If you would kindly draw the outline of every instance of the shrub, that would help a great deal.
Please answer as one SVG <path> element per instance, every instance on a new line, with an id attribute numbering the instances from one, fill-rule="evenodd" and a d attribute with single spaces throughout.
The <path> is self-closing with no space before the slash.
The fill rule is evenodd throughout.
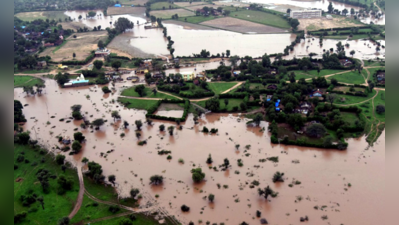
<path id="1" fill-rule="evenodd" d="M 150 184 L 154 184 L 157 185 L 162 183 L 163 181 L 163 176 L 161 175 L 154 175 L 150 177 L 150 182 L 151 180 Z"/>
<path id="2" fill-rule="evenodd" d="M 201 182 L 205 177 L 205 173 L 203 173 L 201 168 L 195 168 L 197 169 L 193 169 L 191 170 L 192 176 L 192 178 L 194 182 Z"/>
<path id="3" fill-rule="evenodd" d="M 117 206 L 110 206 L 108 210 L 112 213 L 114 214 L 118 212 L 119 210 L 120 212 L 120 208 Z"/>
<path id="4" fill-rule="evenodd" d="M 19 213 L 18 213 L 14 215 L 14 224 L 16 224 L 22 222 L 22 220 L 26 218 L 27 214 L 28 213 L 24 211 Z"/>
<path id="5" fill-rule="evenodd" d="M 213 194 L 209 194 L 208 199 L 210 202 L 213 202 L 215 197 L 215 195 Z"/>

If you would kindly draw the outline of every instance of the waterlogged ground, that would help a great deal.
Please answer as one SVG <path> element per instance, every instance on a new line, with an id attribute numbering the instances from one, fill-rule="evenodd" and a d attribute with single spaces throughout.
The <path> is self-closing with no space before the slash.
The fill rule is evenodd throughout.
<path id="1" fill-rule="evenodd" d="M 118 104 L 110 101 L 117 98 L 116 94 L 104 95 L 99 87 L 92 86 L 69 89 L 60 89 L 54 80 L 46 80 L 46 88 L 41 96 L 28 96 L 19 88 L 14 89 L 14 98 L 20 100 L 23 105 L 28 104 L 23 110 L 28 121 L 24 128 L 31 131 L 31 136 L 50 148 L 59 145 L 55 136 L 60 135 L 73 136 L 74 129 L 81 131 L 86 137 L 87 141 L 80 154 L 66 157 L 75 165 L 81 166 L 80 160 L 85 157 L 102 164 L 105 176 L 116 174 L 116 188 L 121 196 L 126 196 L 132 187 L 139 188 L 144 197 L 140 205 L 144 205 L 150 201 L 174 215 L 185 225 L 191 220 L 215 223 L 236 224 L 245 221 L 250 224 L 261 224 L 255 215 L 256 209 L 262 212 L 261 218 L 266 218 L 270 224 L 299 224 L 299 218 L 308 215 L 310 224 L 379 224 L 383 219 L 383 201 L 381 201 L 384 187 L 385 132 L 374 147 L 367 148 L 367 144 L 364 138 L 348 140 L 349 146 L 347 151 L 324 150 L 271 144 L 269 134 L 260 130 L 268 127 L 266 122 L 255 128 L 246 126 L 246 119 L 239 119 L 240 115 L 218 114 L 209 114 L 201 118 L 198 125 L 194 125 L 193 116 L 189 115 L 181 130 L 175 129 L 173 137 L 166 132 L 159 132 L 158 126 L 163 123 L 167 127 L 176 123 L 155 121 L 153 126 L 143 125 L 141 140 L 147 140 L 148 145 L 138 146 L 135 131 L 134 121 L 140 119 L 144 122 L 146 112 L 125 109 Z M 89 120 L 102 117 L 109 121 L 97 131 L 90 129 L 82 130 L 79 126 L 82 121 L 59 122 L 59 119 L 71 116 L 70 105 L 82 104 L 82 110 Z M 249 184 L 254 180 L 258 180 L 262 188 L 268 185 L 280 194 L 268 202 L 257 195 L 256 187 L 251 189 Z M 221 165 L 226 157 L 232 166 L 226 171 L 213 171 L 205 162 L 208 154 L 212 154 L 213 166 Z M 191 178 L 190 169 L 200 167 L 206 174 L 205 181 L 199 184 L 194 184 Z M 123 119 L 131 124 L 127 130 L 121 128 L 122 122 L 117 122 L 113 125 L 110 110 L 118 110 Z M 149 176 L 159 174 L 165 177 L 163 186 L 149 186 Z M 276 184 L 272 183 L 272 178 L 275 171 L 285 172 L 285 182 Z M 200 133 L 203 126 L 220 129 L 216 136 Z M 167 160 L 165 155 L 158 155 L 157 150 L 171 150 L 172 160 Z M 258 161 L 272 156 L 279 156 L 279 163 Z M 216 196 L 213 204 L 202 198 L 211 193 Z M 190 212 L 182 214 L 180 207 L 183 203 L 190 207 Z M 100 156 L 101 152 L 105 153 L 111 149 L 115 150 L 105 158 Z M 301 181 L 299 185 L 287 186 L 294 180 Z M 242 159 L 243 167 L 237 166 L 237 159 Z M 116 84 L 117 91 L 123 85 L 129 84 Z M 184 164 L 177 162 L 180 158 L 184 160 Z M 119 137 L 121 133 L 127 134 L 124 138 Z M 234 149 L 236 144 L 240 145 L 239 150 Z M 245 145 L 251 145 L 247 150 Z"/>

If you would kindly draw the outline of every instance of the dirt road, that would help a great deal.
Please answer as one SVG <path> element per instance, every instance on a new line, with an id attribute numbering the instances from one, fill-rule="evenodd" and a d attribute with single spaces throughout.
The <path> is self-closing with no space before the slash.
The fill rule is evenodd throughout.
<path id="1" fill-rule="evenodd" d="M 83 176 L 81 167 L 78 166 L 77 169 L 77 171 L 79 179 L 79 192 L 77 200 L 74 208 L 70 214 L 68 215 L 69 219 L 72 219 L 76 214 L 79 210 L 81 206 L 82 203 L 85 190 L 83 179 Z"/>

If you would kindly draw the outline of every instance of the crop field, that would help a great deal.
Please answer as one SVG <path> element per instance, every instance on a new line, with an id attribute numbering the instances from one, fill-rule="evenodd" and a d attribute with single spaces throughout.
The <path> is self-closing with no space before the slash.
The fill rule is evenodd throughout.
<path id="1" fill-rule="evenodd" d="M 43 12 L 22 12 L 15 15 L 15 16 L 24 21 L 31 21 L 39 19 L 45 20 L 48 19 L 52 20 L 53 19 L 57 21 L 60 19 L 63 21 L 68 17 L 62 12 L 64 11 L 45 11 Z"/>
<path id="2" fill-rule="evenodd" d="M 195 14 L 194 12 L 183 9 L 174 9 L 172 10 L 161 10 L 151 11 L 150 14 L 158 18 L 168 19 L 172 17 L 172 15 L 178 14 L 177 15 L 180 17 L 194 16 Z"/>
<path id="3" fill-rule="evenodd" d="M 280 17 L 281 16 L 271 14 L 269 13 L 259 11 L 247 10 L 243 10 L 241 11 L 235 11 L 231 12 L 230 16 L 234 18 L 237 18 L 245 20 L 271 26 L 285 29 L 289 29 L 291 27 L 290 26 L 287 21 Z"/>
<path id="4" fill-rule="evenodd" d="M 205 25 L 222 29 L 229 30 L 242 33 L 283 33 L 288 31 L 278 28 L 248 21 L 240 19 L 227 17 L 222 17 L 224 18 L 220 18 L 200 23 L 203 25 Z"/>

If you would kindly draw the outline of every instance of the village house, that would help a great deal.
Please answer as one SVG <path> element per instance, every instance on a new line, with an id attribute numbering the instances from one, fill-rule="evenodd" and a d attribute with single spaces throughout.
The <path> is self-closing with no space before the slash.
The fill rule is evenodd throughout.
<path id="1" fill-rule="evenodd" d="M 272 84 L 266 87 L 268 88 L 266 89 L 275 90 L 277 89 L 277 85 L 273 84 Z"/>
<path id="2" fill-rule="evenodd" d="M 164 77 L 162 73 L 158 71 L 154 72 L 153 73 L 153 78 L 161 78 L 162 79 Z"/>
<path id="3" fill-rule="evenodd" d="M 87 85 L 89 84 L 89 80 L 86 80 L 83 74 L 81 74 L 81 75 L 76 78 L 77 79 L 71 80 L 67 83 L 64 84 L 64 87 L 74 87 Z"/>
<path id="4" fill-rule="evenodd" d="M 269 71 L 269 74 L 272 75 L 277 75 L 278 74 L 277 69 L 273 68 L 272 67 Z"/>
<path id="5" fill-rule="evenodd" d="M 181 73 L 182 76 L 184 81 L 193 80 L 194 78 L 194 72 L 185 72 Z"/>
<path id="6" fill-rule="evenodd" d="M 44 47 L 50 47 L 54 46 L 54 43 L 46 43 L 45 42 Z"/>
<path id="7" fill-rule="evenodd" d="M 346 59 L 343 59 L 339 60 L 342 66 L 347 67 L 354 65 L 353 64 L 350 60 Z"/>
<path id="8" fill-rule="evenodd" d="M 322 97 L 322 93 L 319 89 L 316 91 L 314 91 L 312 96 L 310 97 Z"/>
<path id="9" fill-rule="evenodd" d="M 206 77 L 202 72 L 197 74 L 194 76 L 200 80 L 205 81 L 206 79 Z"/>
<path id="10" fill-rule="evenodd" d="M 57 65 L 58 69 L 64 69 L 64 70 L 68 69 L 68 66 L 64 66 L 61 64 L 59 64 Z"/>
<path id="11" fill-rule="evenodd" d="M 152 66 L 152 59 L 146 59 L 148 60 L 144 60 L 141 65 L 141 67 L 145 67 L 148 68 Z"/>
<path id="12" fill-rule="evenodd" d="M 111 53 L 112 52 L 108 49 L 107 48 L 101 49 L 98 48 L 95 52 L 95 57 L 102 57 L 109 56 Z"/>
<path id="13" fill-rule="evenodd" d="M 233 70 L 233 75 L 236 77 L 240 75 L 241 71 L 239 70 L 235 70 L 234 72 Z"/>
<path id="14" fill-rule="evenodd" d="M 377 78 L 377 82 L 381 84 L 385 84 L 385 71 L 379 71 L 376 76 Z"/>
<path id="15" fill-rule="evenodd" d="M 297 112 L 301 113 L 306 115 L 311 109 L 312 107 L 310 103 L 306 102 L 302 103 L 301 103 L 299 107 L 299 109 L 297 109 Z"/>
<path id="16" fill-rule="evenodd" d="M 270 101 L 272 99 L 273 95 L 267 95 L 266 97 L 266 101 Z"/>
<path id="17" fill-rule="evenodd" d="M 47 62 L 45 61 L 38 61 L 37 64 L 38 67 L 43 68 L 47 66 Z"/>
<path id="18" fill-rule="evenodd" d="M 149 70 L 145 68 L 139 68 L 134 72 L 137 74 L 144 74 L 149 72 Z"/>

